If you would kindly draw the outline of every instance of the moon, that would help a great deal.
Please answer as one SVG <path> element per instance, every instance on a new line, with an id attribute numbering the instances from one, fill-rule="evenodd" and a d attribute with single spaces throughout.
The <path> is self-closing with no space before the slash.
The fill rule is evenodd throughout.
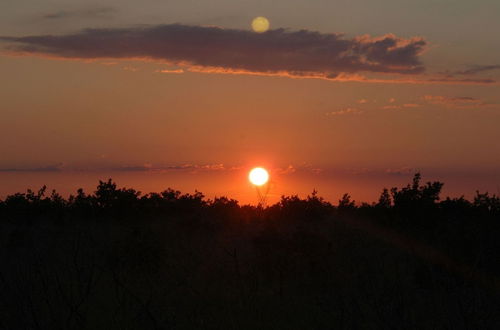
<path id="1" fill-rule="evenodd" d="M 255 18 L 254 18 L 252 22 L 252 28 L 255 32 L 259 33 L 263 33 L 267 31 L 269 29 L 270 25 L 270 23 L 268 19 L 264 17 L 260 16 Z"/>
<path id="2" fill-rule="evenodd" d="M 269 174 L 267 170 L 261 167 L 257 167 L 252 169 L 249 173 L 249 181 L 253 184 L 257 186 L 261 186 L 268 182 L 269 178 Z"/>

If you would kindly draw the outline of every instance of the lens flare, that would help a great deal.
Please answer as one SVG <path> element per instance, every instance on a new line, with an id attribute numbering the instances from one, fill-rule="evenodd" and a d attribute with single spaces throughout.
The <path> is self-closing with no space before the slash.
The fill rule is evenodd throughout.
<path id="1" fill-rule="evenodd" d="M 252 169 L 249 174 L 249 181 L 253 184 L 257 186 L 261 186 L 268 182 L 269 178 L 269 174 L 268 171 L 263 168 L 259 167 L 255 167 L 257 168 Z"/>

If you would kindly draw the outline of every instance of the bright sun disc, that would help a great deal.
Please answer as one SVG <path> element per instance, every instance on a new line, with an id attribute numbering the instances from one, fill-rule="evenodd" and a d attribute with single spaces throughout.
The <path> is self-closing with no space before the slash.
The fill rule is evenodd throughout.
<path id="1" fill-rule="evenodd" d="M 249 174 L 249 179 L 252 184 L 259 186 L 264 185 L 269 180 L 269 176 L 268 172 L 264 168 L 258 167 L 253 169 L 252 169 Z"/>
<path id="2" fill-rule="evenodd" d="M 255 32 L 260 33 L 266 32 L 269 29 L 270 25 L 269 21 L 267 18 L 260 16 L 255 18 L 254 18 L 252 22 L 252 28 Z"/>

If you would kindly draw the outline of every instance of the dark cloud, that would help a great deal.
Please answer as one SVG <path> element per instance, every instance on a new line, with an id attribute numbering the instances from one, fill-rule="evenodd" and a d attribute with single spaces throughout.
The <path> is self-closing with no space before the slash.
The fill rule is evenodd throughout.
<path id="1" fill-rule="evenodd" d="M 456 74 L 467 75 L 471 75 L 484 72 L 487 71 L 498 70 L 500 69 L 500 65 L 476 65 L 466 70 L 461 71 L 457 71 Z"/>
<path id="2" fill-rule="evenodd" d="M 447 84 L 462 84 L 481 85 L 485 85 L 496 84 L 497 82 L 496 80 L 488 78 L 476 78 L 478 79 L 472 78 L 459 79 L 453 78 L 453 75 L 449 75 L 445 78 L 431 78 L 427 80 L 428 83 Z"/>
<path id="3" fill-rule="evenodd" d="M 76 34 L 62 35 L 45 35 L 18 37 L 1 37 L 0 41 L 9 42 L 8 49 L 23 53 L 68 58 L 96 59 L 103 58 L 134 58 L 151 59 L 195 68 L 209 69 L 213 72 L 228 70 L 243 73 L 281 74 L 298 77 L 305 76 L 334 79 L 341 74 L 352 74 L 358 72 L 413 74 L 424 72 L 424 68 L 418 57 L 426 47 L 426 41 L 422 38 L 403 39 L 391 34 L 375 38 L 364 36 L 348 39 L 339 34 L 325 34 L 305 30 L 293 31 L 278 29 L 259 34 L 244 30 L 174 24 L 170 25 L 147 26 L 117 29 L 88 29 Z"/>
<path id="4" fill-rule="evenodd" d="M 0 168 L 0 172 L 57 172 L 62 170 L 64 165 L 64 164 L 60 163 L 59 164 L 37 167 L 25 167 L 5 168 Z"/>
<path id="5" fill-rule="evenodd" d="M 43 15 L 43 18 L 48 19 L 60 19 L 80 17 L 81 18 L 108 18 L 117 11 L 115 8 L 109 7 L 101 7 L 99 8 L 95 8 L 74 10 L 70 10 L 66 11 L 64 10 L 50 13 Z"/>
<path id="6" fill-rule="evenodd" d="M 500 65 L 475 65 L 465 70 L 453 72 L 454 74 L 461 75 L 473 75 L 484 72 L 489 71 L 496 70 L 500 69 Z"/>
<path id="7" fill-rule="evenodd" d="M 496 81 L 487 78 L 485 79 L 476 79 L 472 78 L 458 79 L 454 79 L 454 77 L 459 76 L 472 76 L 483 73 L 486 73 L 490 71 L 500 70 L 500 65 L 474 65 L 464 70 L 458 70 L 454 71 L 448 70 L 438 73 L 445 77 L 442 79 L 448 79 L 466 81 L 473 81 L 471 80 L 477 81 L 481 80 L 486 83 L 491 83 Z"/>

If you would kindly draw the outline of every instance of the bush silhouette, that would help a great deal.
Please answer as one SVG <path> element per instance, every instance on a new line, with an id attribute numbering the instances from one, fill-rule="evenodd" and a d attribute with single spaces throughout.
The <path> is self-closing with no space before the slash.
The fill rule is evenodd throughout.
<path id="1" fill-rule="evenodd" d="M 411 183 L 401 188 L 384 189 L 375 204 L 358 204 L 346 193 L 335 206 L 320 197 L 316 191 L 305 198 L 297 196 L 282 196 L 279 202 L 266 208 L 244 205 L 223 195 L 209 200 L 202 193 L 186 194 L 170 188 L 158 193 L 143 194 L 131 188 L 119 188 L 113 180 L 100 181 L 95 191 L 87 194 L 81 188 L 66 200 L 54 191 L 48 196 L 45 188 L 7 196 L 0 204 L 0 328 L 11 329 L 316 329 L 407 329 L 497 329 L 500 321 L 497 311 L 500 301 L 500 244 L 500 200 L 497 196 L 478 192 L 472 201 L 463 198 L 441 198 L 442 182 L 421 183 L 421 175 L 416 173 Z"/>

